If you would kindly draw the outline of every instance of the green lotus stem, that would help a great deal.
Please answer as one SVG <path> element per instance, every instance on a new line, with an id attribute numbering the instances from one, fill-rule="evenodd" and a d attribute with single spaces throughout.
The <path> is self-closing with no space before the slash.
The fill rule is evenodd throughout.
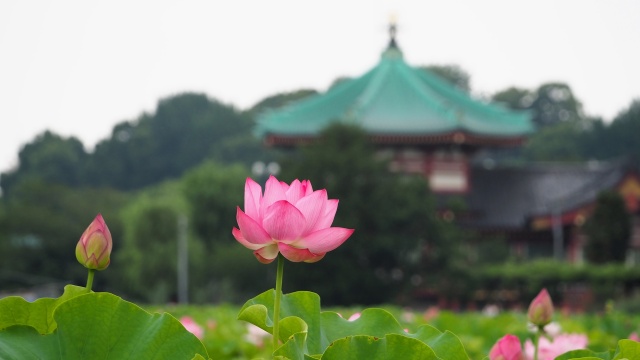
<path id="1" fill-rule="evenodd" d="M 533 360 L 538 360 L 538 356 L 539 344 L 540 335 L 543 331 L 543 327 L 541 326 L 539 326 L 535 334 L 534 335 L 534 355 Z"/>
<path id="2" fill-rule="evenodd" d="M 282 254 L 278 254 L 276 281 L 275 295 L 274 308 L 273 333 L 273 352 L 277 349 L 279 342 L 279 328 L 280 306 L 282 294 L 282 282 L 283 274 L 284 258 Z"/>
<path id="3" fill-rule="evenodd" d="M 93 281 L 95 272 L 95 269 L 88 269 L 88 275 L 87 282 L 86 286 L 87 292 L 90 292 L 92 288 Z"/>

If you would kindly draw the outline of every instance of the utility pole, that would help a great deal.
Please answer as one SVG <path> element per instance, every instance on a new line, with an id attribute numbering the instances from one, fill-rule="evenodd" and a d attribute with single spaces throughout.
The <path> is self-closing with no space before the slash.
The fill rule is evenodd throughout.
<path id="1" fill-rule="evenodd" d="M 179 304 L 188 304 L 188 219 L 186 215 L 180 214 L 178 217 L 177 242 L 178 251 L 177 252 L 177 279 L 178 301 Z"/>

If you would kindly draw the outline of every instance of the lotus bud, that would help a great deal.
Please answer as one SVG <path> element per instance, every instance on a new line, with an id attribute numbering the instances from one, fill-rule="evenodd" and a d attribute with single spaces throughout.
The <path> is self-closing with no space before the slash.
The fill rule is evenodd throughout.
<path id="1" fill-rule="evenodd" d="M 489 355 L 489 360 L 522 360 L 525 358 L 523 353 L 521 344 L 519 339 L 516 335 L 507 334 L 496 342 L 491 349 Z"/>
<path id="2" fill-rule="evenodd" d="M 554 309 L 552 301 L 549 294 L 546 289 L 543 289 L 533 300 L 530 305 L 528 311 L 528 318 L 530 322 L 539 327 L 543 327 L 551 322 Z"/>
<path id="3" fill-rule="evenodd" d="M 101 214 L 98 214 L 94 220 L 84 232 L 81 237 L 76 247 L 76 256 L 78 261 L 84 266 L 89 269 L 98 270 L 103 270 L 107 268 L 110 262 L 110 256 L 112 249 L 112 238 L 109 230 Z"/>

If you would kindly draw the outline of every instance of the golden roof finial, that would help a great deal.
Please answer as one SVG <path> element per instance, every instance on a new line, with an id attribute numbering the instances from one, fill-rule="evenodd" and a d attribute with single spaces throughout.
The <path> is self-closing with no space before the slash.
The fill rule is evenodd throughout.
<path id="1" fill-rule="evenodd" d="M 389 46 L 392 47 L 397 47 L 396 41 L 395 38 L 397 30 L 396 19 L 396 14 L 392 12 L 389 17 L 389 31 L 390 41 Z"/>

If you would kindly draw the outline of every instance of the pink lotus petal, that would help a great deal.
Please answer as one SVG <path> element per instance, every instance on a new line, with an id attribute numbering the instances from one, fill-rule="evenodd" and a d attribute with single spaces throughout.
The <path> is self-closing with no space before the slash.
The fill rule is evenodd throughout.
<path id="1" fill-rule="evenodd" d="M 307 196 L 313 193 L 313 188 L 310 181 L 308 180 L 303 180 L 301 183 L 302 187 L 304 191 L 304 196 Z"/>
<path id="2" fill-rule="evenodd" d="M 299 249 L 283 243 L 278 243 L 278 247 L 283 256 L 289 260 L 293 262 L 301 262 L 306 261 L 313 260 L 319 256 L 312 253 L 307 249 Z"/>
<path id="3" fill-rule="evenodd" d="M 254 254 L 258 260 L 259 261 L 264 264 L 267 264 L 272 262 L 277 256 L 279 252 L 278 245 L 276 244 L 273 244 L 266 246 L 256 251 L 254 251 Z"/>
<path id="4" fill-rule="evenodd" d="M 301 182 L 297 179 L 295 179 L 291 184 L 286 192 L 286 200 L 290 202 L 292 204 L 296 204 L 301 198 L 305 196 L 305 191 L 302 186 Z"/>
<path id="5" fill-rule="evenodd" d="M 259 210 L 262 197 L 262 187 L 250 178 L 247 178 L 245 183 L 244 206 L 244 212 L 250 217 L 254 219 L 259 222 L 261 218 Z"/>
<path id="6" fill-rule="evenodd" d="M 348 321 L 354 321 L 360 318 L 361 314 L 360 312 L 357 312 L 353 314 L 348 318 Z"/>
<path id="7" fill-rule="evenodd" d="M 303 233 L 306 223 L 304 216 L 297 208 L 284 199 L 276 202 L 269 207 L 266 212 L 263 221 L 263 226 L 272 239 L 279 240 L 294 240 L 299 238 Z"/>
<path id="8" fill-rule="evenodd" d="M 286 200 L 286 192 L 287 188 L 283 188 L 283 183 L 277 180 L 274 176 L 270 176 L 265 185 L 265 190 L 261 206 L 263 210 L 267 208 L 277 201 Z"/>
<path id="9" fill-rule="evenodd" d="M 300 248 L 308 248 L 313 253 L 319 254 L 334 250 L 350 237 L 354 231 L 353 229 L 349 229 L 337 227 L 332 227 L 312 232 L 314 233 L 309 234 L 299 241 L 291 244 L 294 246 Z"/>
<path id="10" fill-rule="evenodd" d="M 302 234 L 303 236 L 309 233 L 314 229 L 316 224 L 320 219 L 324 212 L 324 208 L 327 201 L 327 195 L 326 190 L 323 189 L 315 192 L 299 200 L 295 205 L 305 217 L 306 225 Z"/>
<path id="11" fill-rule="evenodd" d="M 325 229 L 330 227 L 334 219 L 337 210 L 338 204 L 338 199 L 329 199 L 325 204 L 324 208 L 324 212 L 315 224 L 310 230 L 309 232 L 313 232 L 319 230 Z"/>
<path id="12" fill-rule="evenodd" d="M 232 230 L 232 234 L 237 241 L 247 248 L 253 250 L 257 250 L 267 245 L 265 244 L 255 244 L 250 242 L 245 239 L 240 230 L 234 227 Z"/>
<path id="13" fill-rule="evenodd" d="M 306 260 L 303 261 L 306 263 L 314 263 L 320 261 L 323 257 L 324 259 L 325 253 L 321 254 L 315 254 L 315 256 Z"/>
<path id="14" fill-rule="evenodd" d="M 249 242 L 255 244 L 265 244 L 269 243 L 273 241 L 271 237 L 265 229 L 253 219 L 247 215 L 238 207 L 237 212 L 236 218 L 241 232 L 244 239 Z"/>

